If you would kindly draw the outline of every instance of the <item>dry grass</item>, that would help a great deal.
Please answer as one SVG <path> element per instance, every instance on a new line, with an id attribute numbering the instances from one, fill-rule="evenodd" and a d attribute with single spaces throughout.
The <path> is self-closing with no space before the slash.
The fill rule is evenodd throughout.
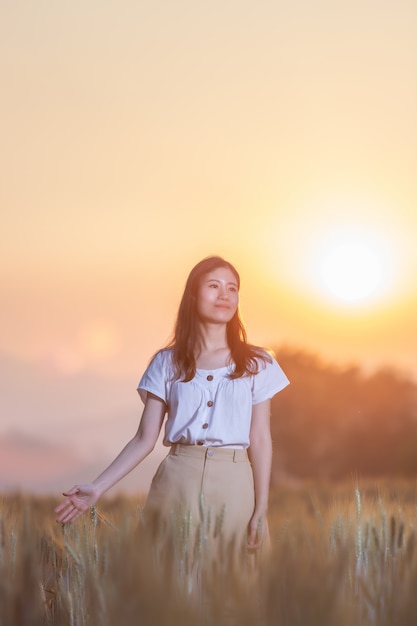
<path id="1" fill-rule="evenodd" d="M 0 500 L 0 626 L 7 626 L 129 626 L 222 625 L 256 626 L 401 626 L 417 623 L 417 605 L 416 494 L 415 484 L 392 482 L 383 486 L 367 485 L 337 487 L 305 486 L 296 490 L 281 488 L 272 492 L 270 520 L 272 551 L 270 557 L 261 565 L 256 579 L 250 581 L 235 572 L 227 558 L 212 560 L 202 535 L 193 543 L 187 539 L 187 519 L 174 523 L 172 540 L 163 544 L 148 532 L 141 521 L 140 506 L 134 499 L 120 497 L 102 502 L 101 507 L 72 526 L 63 528 L 54 521 L 52 512 L 56 503 L 52 499 L 27 496 L 4 496 Z"/>

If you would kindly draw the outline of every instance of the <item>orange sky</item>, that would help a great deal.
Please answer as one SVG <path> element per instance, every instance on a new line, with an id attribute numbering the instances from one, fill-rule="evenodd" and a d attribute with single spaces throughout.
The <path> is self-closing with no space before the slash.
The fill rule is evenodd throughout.
<path id="1" fill-rule="evenodd" d="M 2 409 L 0 435 L 19 460 L 31 436 L 33 452 L 41 442 L 55 450 L 68 447 L 67 466 L 62 459 L 62 477 L 75 476 L 73 454 L 89 467 L 112 455 L 136 427 L 141 405 L 133 390 L 151 353 L 168 340 L 186 276 L 192 265 L 207 254 L 220 253 L 236 264 L 242 275 L 241 305 L 251 341 L 272 345 L 289 344 L 311 349 L 330 359 L 356 361 L 369 367 L 388 362 L 417 374 L 414 359 L 417 347 L 416 234 L 417 92 L 417 6 L 407 0 L 393 2 L 265 1 L 163 2 L 92 1 L 82 4 L 48 0 L 40 3 L 4 2 L 0 8 L 1 132 L 1 187 L 2 227 L 0 231 L 2 302 L 0 314 Z M 367 245 L 376 256 L 382 278 L 375 294 L 351 304 L 338 300 L 325 284 L 319 270 L 346 233 Z M 48 483 L 43 473 L 38 485 Z"/>

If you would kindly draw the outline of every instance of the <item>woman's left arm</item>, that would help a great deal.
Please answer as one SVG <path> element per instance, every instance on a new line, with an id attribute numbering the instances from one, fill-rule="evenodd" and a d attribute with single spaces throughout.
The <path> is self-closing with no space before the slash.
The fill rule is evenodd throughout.
<path id="1" fill-rule="evenodd" d="M 271 401 L 267 400 L 252 406 L 252 417 L 250 435 L 250 445 L 248 453 L 252 468 L 254 480 L 255 502 L 254 512 L 250 521 L 248 529 L 248 547 L 251 549 L 256 549 L 260 547 L 267 531 L 266 517 L 267 513 L 272 459 L 272 441 L 270 427 L 270 409 Z"/>

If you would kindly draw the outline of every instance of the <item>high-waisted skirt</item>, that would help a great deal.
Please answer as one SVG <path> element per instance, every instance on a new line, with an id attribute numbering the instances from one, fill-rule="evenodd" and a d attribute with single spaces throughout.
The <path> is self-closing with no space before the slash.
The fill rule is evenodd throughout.
<path id="1" fill-rule="evenodd" d="M 246 545 L 248 524 L 254 511 L 254 485 L 252 469 L 246 450 L 192 445 L 174 444 L 166 458 L 161 463 L 153 479 L 145 506 L 144 514 L 158 532 L 165 533 L 170 530 L 188 541 L 200 543 L 208 542 L 217 544 L 216 553 L 219 548 L 227 550 L 232 545 L 236 548 Z"/>

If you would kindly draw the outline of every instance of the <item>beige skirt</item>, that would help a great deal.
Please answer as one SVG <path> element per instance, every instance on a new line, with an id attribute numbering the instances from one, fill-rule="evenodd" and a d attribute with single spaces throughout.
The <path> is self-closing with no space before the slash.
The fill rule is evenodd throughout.
<path id="1" fill-rule="evenodd" d="M 246 545 L 248 524 L 254 511 L 254 486 L 252 469 L 246 450 L 192 445 L 174 444 L 159 467 L 153 479 L 145 506 L 145 519 L 149 519 L 155 531 L 165 534 L 168 529 L 177 534 L 182 540 L 197 542 L 200 546 L 215 542 L 222 550 L 232 545 L 236 547 Z"/>

